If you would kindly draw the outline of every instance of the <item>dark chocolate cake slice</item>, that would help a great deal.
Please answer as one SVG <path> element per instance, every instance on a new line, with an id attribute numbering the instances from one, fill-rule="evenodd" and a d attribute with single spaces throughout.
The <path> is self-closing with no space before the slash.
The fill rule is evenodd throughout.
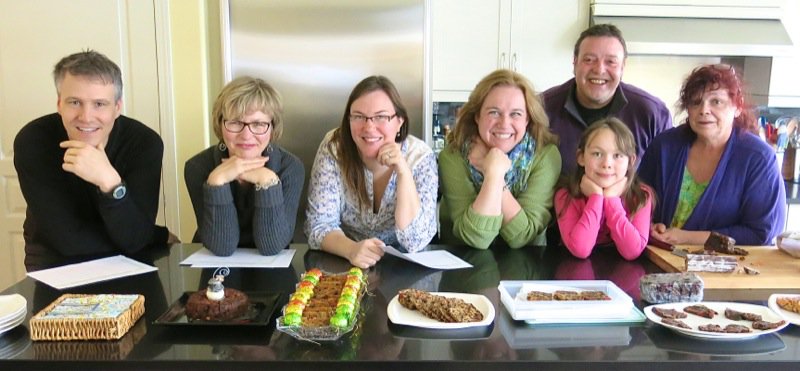
<path id="1" fill-rule="evenodd" d="M 741 248 L 735 247 L 736 240 L 731 237 L 712 231 L 709 236 L 704 245 L 704 250 L 734 255 L 748 255 L 748 251 Z"/>

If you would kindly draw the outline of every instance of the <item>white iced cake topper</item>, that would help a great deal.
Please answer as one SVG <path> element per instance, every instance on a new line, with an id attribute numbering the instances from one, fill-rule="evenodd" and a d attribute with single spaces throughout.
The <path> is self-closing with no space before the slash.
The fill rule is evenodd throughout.
<path id="1" fill-rule="evenodd" d="M 206 291 L 206 295 L 209 300 L 218 301 L 224 299 L 225 295 L 224 287 L 222 283 L 224 281 L 224 277 L 230 273 L 229 268 L 225 267 L 219 267 L 214 273 L 208 282 L 208 286 Z"/>

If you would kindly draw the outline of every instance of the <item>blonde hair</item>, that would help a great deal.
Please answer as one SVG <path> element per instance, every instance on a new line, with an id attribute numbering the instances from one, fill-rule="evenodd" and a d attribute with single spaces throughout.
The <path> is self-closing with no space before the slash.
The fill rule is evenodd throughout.
<path id="1" fill-rule="evenodd" d="M 215 134 L 221 142 L 223 125 L 226 120 L 236 120 L 252 112 L 259 111 L 272 116 L 272 130 L 271 141 L 277 141 L 282 136 L 283 122 L 282 118 L 283 108 L 282 99 L 279 93 L 262 79 L 246 76 L 235 79 L 227 84 L 220 92 L 215 101 L 212 112 L 212 127 Z"/>
<path id="2" fill-rule="evenodd" d="M 557 137 L 549 131 L 549 121 L 540 99 L 529 80 L 519 73 L 505 69 L 500 69 L 489 74 L 478 83 L 470 95 L 468 100 L 461 109 L 454 130 L 448 135 L 448 150 L 459 152 L 464 144 L 472 140 L 478 133 L 478 126 L 476 119 L 486 98 L 495 87 L 504 86 L 511 86 L 519 88 L 522 92 L 526 103 L 526 111 L 528 119 L 527 128 L 528 133 L 536 142 L 538 147 L 542 149 L 545 145 L 557 143 Z"/>

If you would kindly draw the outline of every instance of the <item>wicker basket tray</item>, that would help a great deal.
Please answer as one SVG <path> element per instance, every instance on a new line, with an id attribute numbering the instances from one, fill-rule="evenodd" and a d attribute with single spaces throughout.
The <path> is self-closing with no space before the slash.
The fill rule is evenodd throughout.
<path id="1" fill-rule="evenodd" d="M 70 360 L 86 361 L 105 360 L 123 360 L 127 358 L 129 354 L 147 333 L 147 326 L 146 321 L 139 321 L 128 332 L 125 336 L 118 340 L 96 340 L 74 341 L 41 341 L 33 342 L 31 348 L 33 351 L 33 358 L 37 360 L 63 361 Z"/>
<path id="2" fill-rule="evenodd" d="M 95 339 L 112 340 L 121 338 L 136 322 L 144 314 L 144 295 L 90 295 L 64 294 L 30 319 L 31 340 L 91 340 Z M 113 309 L 109 309 L 110 306 L 117 306 Z M 122 307 L 118 306 L 123 303 Z"/>

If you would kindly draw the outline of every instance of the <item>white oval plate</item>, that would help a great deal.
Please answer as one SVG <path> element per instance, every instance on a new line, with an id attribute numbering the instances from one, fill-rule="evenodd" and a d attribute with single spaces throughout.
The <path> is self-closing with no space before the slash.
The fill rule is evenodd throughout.
<path id="1" fill-rule="evenodd" d="M 475 306 L 483 315 L 483 320 L 478 322 L 452 323 L 441 322 L 427 317 L 418 311 L 408 309 L 402 306 L 399 302 L 399 295 L 396 295 L 389 303 L 387 309 L 387 315 L 390 321 L 396 324 L 425 328 L 438 329 L 454 329 L 471 327 L 484 326 L 491 324 L 495 316 L 495 309 L 491 302 L 484 295 L 473 294 L 440 292 L 430 292 L 430 294 L 443 296 L 449 298 L 458 298 Z"/>
<path id="2" fill-rule="evenodd" d="M 770 296 L 768 300 L 768 306 L 774 311 L 784 318 L 788 322 L 798 326 L 800 326 L 800 314 L 790 311 L 783 309 L 777 305 L 777 297 L 790 297 L 795 298 L 800 297 L 800 295 L 796 294 L 783 294 L 777 293 Z"/>
<path id="3" fill-rule="evenodd" d="M 707 302 L 689 303 L 685 302 L 683 303 L 670 303 L 647 306 L 644 310 L 645 315 L 653 322 L 677 332 L 681 334 L 701 339 L 718 340 L 743 340 L 755 338 L 761 335 L 776 332 L 787 326 L 788 322 L 774 329 L 766 330 L 757 330 L 751 328 L 752 321 L 735 321 L 728 319 L 724 315 L 725 308 L 729 308 L 738 311 L 758 314 L 762 316 L 762 320 L 770 322 L 778 322 L 784 319 L 771 309 L 765 306 L 744 303 L 726 302 Z M 675 326 L 666 324 L 661 322 L 661 317 L 655 314 L 652 309 L 656 307 L 681 311 L 688 306 L 698 304 L 702 304 L 719 313 L 711 319 L 687 313 L 687 318 L 679 319 L 693 328 L 691 329 L 685 329 Z M 697 330 L 699 325 L 716 324 L 724 328 L 727 324 L 737 324 L 747 326 L 753 331 L 749 333 L 714 333 Z"/>

